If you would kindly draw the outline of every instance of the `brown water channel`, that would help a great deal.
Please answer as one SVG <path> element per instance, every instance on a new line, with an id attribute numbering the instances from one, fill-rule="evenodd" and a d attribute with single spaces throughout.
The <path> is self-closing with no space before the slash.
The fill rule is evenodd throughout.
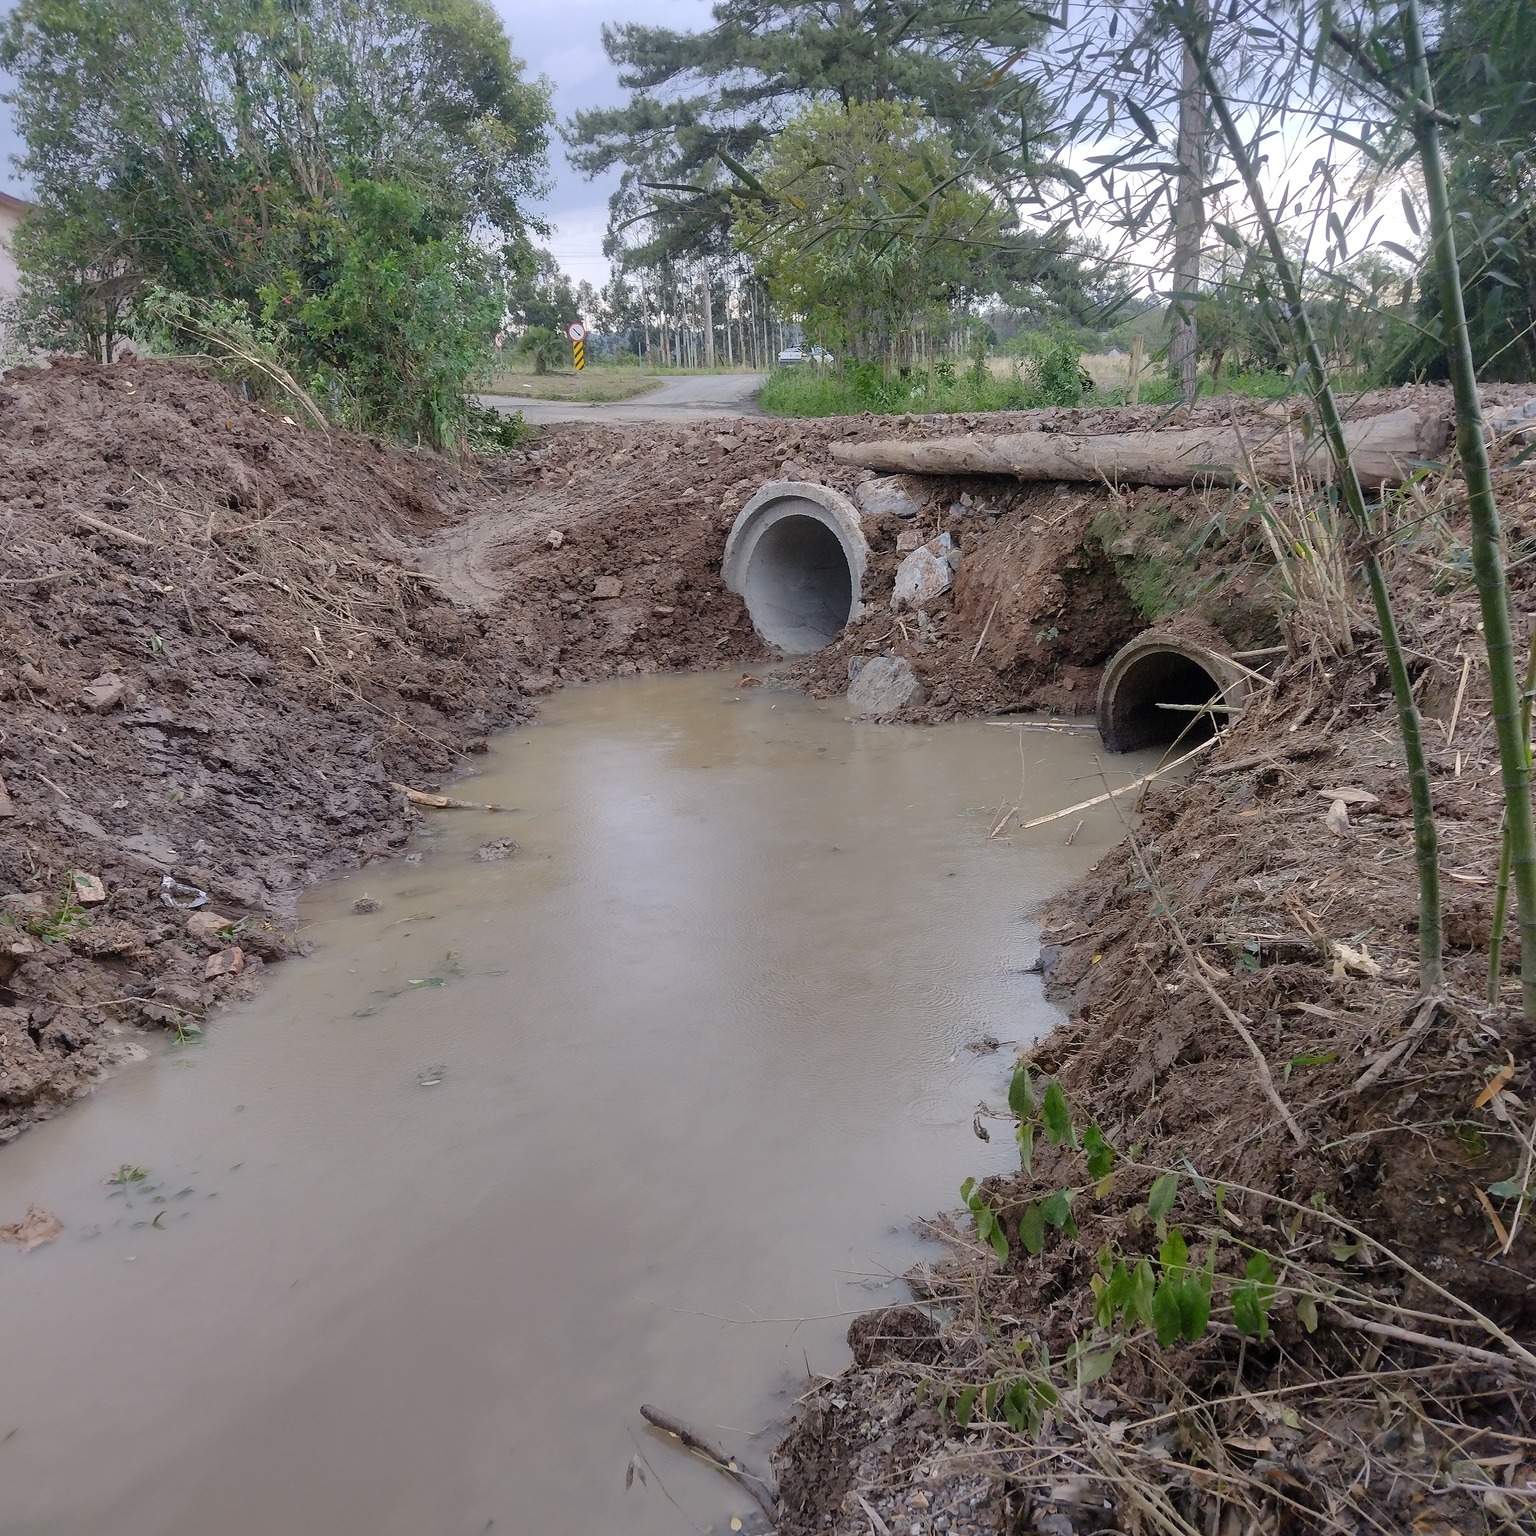
<path id="1" fill-rule="evenodd" d="M 989 842 L 1001 805 L 1052 809 L 1096 792 L 1098 737 L 1025 733 L 977 722 L 926 730 L 848 724 L 840 707 L 711 675 L 606 683 L 553 698 L 539 725 L 501 738 L 467 793 L 518 808 L 512 814 L 430 813 L 419 863 L 372 867 L 305 900 L 314 957 L 277 968 L 260 999 L 219 1018 L 201 1043 L 165 1047 L 0 1154 L 0 1214 L 11 1220 L 36 1201 L 66 1222 L 62 1239 L 28 1254 L 0 1251 L 0 1531 L 9 1536 L 676 1536 L 749 1514 L 744 1496 L 644 1428 L 639 1403 L 665 1406 L 761 1465 L 760 1432 L 787 1409 L 807 1375 L 842 1365 L 848 1316 L 903 1294 L 893 1278 L 929 1252 L 908 1224 L 956 1202 L 960 1180 L 1009 1165 L 1006 1128 L 985 1145 L 970 1130 L 976 1101 L 1003 1102 L 1011 1053 L 968 1050 L 983 1035 L 1025 1044 L 1055 1021 L 1032 974 L 1038 931 L 1025 913 L 1082 871 L 1119 835 L 1114 811 L 1099 809 L 1066 847 L 1074 820 Z M 625 1467 L 639 1445 L 666 1486 L 625 1487 Z M 478 862 L 476 844 L 510 834 L 523 845 L 512 862 Z M 125 1188 L 105 1181 L 123 1165 L 148 1171 Z M 1146 761 L 1117 758 L 1116 783 Z M 383 907 L 353 914 L 364 891 Z"/>

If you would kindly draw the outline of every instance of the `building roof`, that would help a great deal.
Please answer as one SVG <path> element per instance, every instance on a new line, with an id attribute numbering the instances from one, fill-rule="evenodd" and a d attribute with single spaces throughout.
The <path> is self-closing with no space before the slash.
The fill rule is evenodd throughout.
<path id="1" fill-rule="evenodd" d="M 0 191 L 0 209 L 20 215 L 34 210 L 38 205 L 28 200 Z"/>

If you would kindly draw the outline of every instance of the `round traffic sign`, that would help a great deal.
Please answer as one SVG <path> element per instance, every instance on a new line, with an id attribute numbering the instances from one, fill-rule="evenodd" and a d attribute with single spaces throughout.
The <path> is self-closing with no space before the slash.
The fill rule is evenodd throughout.
<path id="1" fill-rule="evenodd" d="M 583 341 L 586 334 L 585 326 L 579 322 L 572 322 L 566 329 L 567 338 L 573 342 Z"/>

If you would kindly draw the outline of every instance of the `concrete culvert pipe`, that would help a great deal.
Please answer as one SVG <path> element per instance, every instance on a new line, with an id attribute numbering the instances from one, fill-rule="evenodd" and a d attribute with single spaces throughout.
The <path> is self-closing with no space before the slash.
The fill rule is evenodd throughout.
<path id="1" fill-rule="evenodd" d="M 1186 637 L 1152 630 L 1135 637 L 1112 658 L 1103 675 L 1098 698 L 1098 729 L 1108 751 L 1119 753 L 1170 743 L 1181 738 L 1181 746 L 1195 746 L 1212 735 L 1216 726 L 1210 714 L 1199 715 L 1196 707 L 1213 701 L 1238 708 L 1248 693 L 1248 679 L 1244 671 L 1219 653 Z M 1224 724 L 1230 716 L 1219 709 L 1214 718 Z"/>
<path id="2" fill-rule="evenodd" d="M 743 597 L 754 627 L 764 640 L 793 656 L 823 649 L 836 637 L 858 608 L 868 551 L 855 506 L 839 492 L 818 484 L 784 481 L 763 486 L 737 516 L 727 540 L 722 571 L 727 588 Z"/>

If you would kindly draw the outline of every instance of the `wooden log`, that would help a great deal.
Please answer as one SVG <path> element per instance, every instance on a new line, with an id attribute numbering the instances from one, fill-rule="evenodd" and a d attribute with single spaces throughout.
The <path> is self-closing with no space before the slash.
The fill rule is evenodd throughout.
<path id="1" fill-rule="evenodd" d="M 1072 434 L 1037 431 L 990 436 L 964 435 L 921 440 L 831 444 L 832 457 L 843 463 L 888 473 L 953 474 L 1007 474 L 1022 480 L 1179 486 L 1232 483 L 1257 478 L 1285 483 L 1297 473 L 1311 481 L 1326 480 L 1333 473 L 1328 451 L 1320 436 L 1305 437 L 1296 425 L 1265 422 L 1234 428 L 1154 429 L 1120 433 Z M 1421 461 L 1434 459 L 1449 442 L 1449 420 L 1437 411 L 1404 408 L 1347 424 L 1346 436 L 1361 483 L 1373 487 L 1400 483 Z"/>

